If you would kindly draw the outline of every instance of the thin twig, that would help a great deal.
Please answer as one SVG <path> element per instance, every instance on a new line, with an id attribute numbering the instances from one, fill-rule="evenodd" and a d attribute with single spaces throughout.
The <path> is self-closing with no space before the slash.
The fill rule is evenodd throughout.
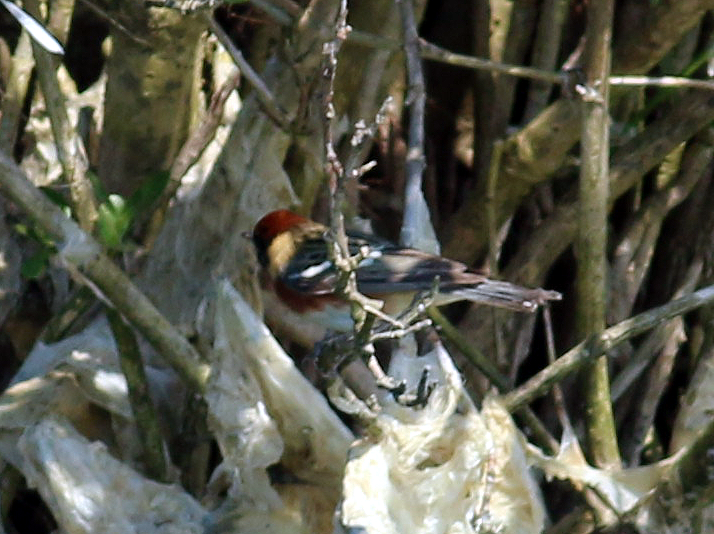
<path id="1" fill-rule="evenodd" d="M 529 67 L 511 65 L 476 57 L 452 52 L 420 38 L 421 54 L 423 58 L 440 62 L 456 66 L 479 70 L 486 70 L 502 74 L 557 84 L 563 83 L 563 75 L 560 73 Z"/>
<path id="2" fill-rule="evenodd" d="M 86 231 L 91 232 L 98 217 L 98 212 L 92 186 L 86 174 L 89 165 L 83 143 L 78 134 L 72 127 L 67 113 L 66 98 L 59 85 L 56 72 L 57 66 L 56 59 L 40 45 L 33 41 L 32 45 L 39 80 L 50 121 L 58 157 L 66 180 L 69 185 L 74 211 L 81 227 Z M 40 14 L 40 7 L 37 0 L 25 1 L 25 7 L 31 15 L 38 18 Z"/>
<path id="3" fill-rule="evenodd" d="M 125 26 L 99 6 L 91 0 L 80 0 L 83 4 L 101 18 L 107 21 L 112 26 L 125 35 L 129 39 L 140 45 L 148 48 L 152 48 L 152 44 L 148 41 L 140 37 L 132 32 Z"/>
<path id="4" fill-rule="evenodd" d="M 325 61 L 323 72 L 327 87 L 323 102 L 323 106 L 325 121 L 325 148 L 329 189 L 330 193 L 330 225 L 337 248 L 336 252 L 344 258 L 348 258 L 350 256 L 342 211 L 342 205 L 345 193 L 345 175 L 344 168 L 336 153 L 334 142 L 334 124 L 335 120 L 334 97 L 334 83 L 337 66 L 337 54 L 349 31 L 346 21 L 347 6 L 345 0 L 341 0 L 335 37 L 332 41 L 325 43 L 323 50 Z"/>
<path id="5" fill-rule="evenodd" d="M 31 78 L 34 65 L 31 42 L 28 33 L 22 32 L 12 59 L 12 70 L 4 88 L 2 96 L 2 107 L 0 111 L 0 146 L 6 147 L 10 152 L 15 148 L 23 108 Z"/>
<path id="6" fill-rule="evenodd" d="M 214 135 L 221 122 L 226 101 L 238 86 L 241 78 L 241 72 L 237 71 L 228 77 L 218 90 L 211 97 L 210 103 L 202 120 L 183 145 L 170 169 L 170 183 L 167 194 L 169 198 L 173 197 L 180 183 L 180 179 L 198 159 Z"/>
<path id="7" fill-rule="evenodd" d="M 508 380 L 495 366 L 490 359 L 460 333 L 437 308 L 432 306 L 428 311 L 428 315 L 441 330 L 442 334 L 457 347 L 471 363 L 485 375 L 487 379 L 497 387 L 500 391 L 507 391 L 509 387 Z"/>
<path id="8" fill-rule="evenodd" d="M 355 325 L 355 345 L 362 350 L 369 346 L 369 336 L 377 314 L 382 306 L 381 302 L 366 297 L 358 292 L 355 270 L 360 262 L 369 255 L 369 250 L 363 250 L 352 256 L 349 249 L 342 210 L 344 200 L 346 175 L 345 168 L 337 155 L 334 143 L 335 136 L 334 131 L 335 115 L 334 102 L 334 83 L 337 66 L 337 55 L 350 30 L 346 22 L 347 12 L 346 0 L 342 0 L 333 39 L 324 45 L 323 50 L 325 57 L 323 75 L 327 86 L 323 100 L 326 165 L 330 195 L 330 224 L 332 241 L 329 246 L 329 256 L 339 273 L 336 291 L 350 303 L 352 317 Z"/>
<path id="9" fill-rule="evenodd" d="M 644 87 L 648 86 L 674 88 L 690 88 L 697 89 L 714 90 L 714 81 L 696 79 L 673 76 L 654 77 L 646 76 L 624 75 L 622 76 L 609 76 L 608 81 L 609 85 L 629 87 Z"/>
<path id="10" fill-rule="evenodd" d="M 350 30 L 346 22 L 347 14 L 347 0 L 341 0 L 340 7 L 335 26 L 334 38 L 323 45 L 324 58 L 322 72 L 325 87 L 323 99 L 324 133 L 324 142 L 329 193 L 330 225 L 330 233 L 328 241 L 328 256 L 337 269 L 338 275 L 335 292 L 349 303 L 351 315 L 354 323 L 354 347 L 356 353 L 378 366 L 375 360 L 371 359 L 374 350 L 370 338 L 377 315 L 385 316 L 379 311 L 384 303 L 366 297 L 359 292 L 357 285 L 356 270 L 360 262 L 369 255 L 369 247 L 364 247 L 353 256 L 350 251 L 342 211 L 345 195 L 346 171 L 335 150 L 335 133 L 334 84 L 337 67 L 337 55 Z M 380 368 L 378 372 L 372 371 L 375 377 L 379 382 L 385 374 Z M 340 365 L 349 364 L 349 358 L 344 358 Z"/>
<path id="11" fill-rule="evenodd" d="M 555 72 L 538 68 L 507 64 L 467 55 L 452 52 L 420 38 L 421 54 L 423 58 L 465 68 L 479 70 L 486 70 L 506 75 L 559 85 L 563 84 L 568 76 L 562 72 Z M 675 88 L 692 88 L 710 90 L 714 90 L 714 81 L 702 80 L 673 76 L 654 77 L 646 76 L 608 76 L 608 84 L 626 87 L 638 87 L 649 86 Z"/>
<path id="12" fill-rule="evenodd" d="M 486 193 L 486 204 L 488 227 L 489 250 L 488 259 L 488 271 L 490 276 L 498 277 L 498 264 L 500 244 L 497 220 L 496 193 L 498 185 L 498 179 L 501 169 L 501 162 L 503 151 L 503 140 L 498 140 L 494 142 L 491 156 Z"/>
<path id="13" fill-rule="evenodd" d="M 564 395 L 562 389 L 559 384 L 555 384 L 553 388 L 553 397 L 556 411 L 563 433 L 572 432 L 572 426 L 568 414 Z M 547 350 L 549 364 L 553 364 L 556 360 L 556 353 L 554 339 L 552 320 L 549 302 L 542 307 L 543 313 L 543 318 L 545 327 Z"/>
<path id="14" fill-rule="evenodd" d="M 106 312 L 116 345 L 121 369 L 128 385 L 128 396 L 144 454 L 144 460 L 147 472 L 151 477 L 159 481 L 169 482 L 169 467 L 166 447 L 160 432 L 159 420 L 150 395 L 147 379 L 139 348 L 133 331 L 116 310 L 107 306 Z"/>
<path id="15" fill-rule="evenodd" d="M 419 43 L 419 54 L 424 59 L 475 70 L 485 70 L 516 77 L 557 85 L 562 85 L 568 78 L 566 72 L 503 63 L 473 56 L 453 52 L 420 38 Z M 609 85 L 627 87 L 641 87 L 645 86 L 714 90 L 714 81 L 696 79 L 678 76 L 666 76 L 658 77 L 634 75 L 609 76 L 608 81 Z M 348 43 L 372 48 L 397 51 L 403 46 L 399 41 L 356 29 L 352 29 L 347 39 Z M 276 15 L 272 9 L 267 15 L 273 16 L 275 22 L 283 26 L 292 24 L 292 18 Z M 263 0 L 253 2 L 260 7 L 271 2 Z"/>
<path id="16" fill-rule="evenodd" d="M 568 10 L 569 0 L 544 0 L 539 8 L 538 21 L 533 47 L 532 58 L 533 67 L 547 70 L 556 68 L 557 58 L 561 45 L 563 28 Z M 524 122 L 529 122 L 546 107 L 552 88 L 552 84 L 538 81 L 534 81 L 529 87 Z"/>
<path id="17" fill-rule="evenodd" d="M 578 344 L 550 365 L 538 373 L 521 386 L 504 396 L 504 404 L 509 411 L 513 411 L 546 393 L 554 384 L 560 381 L 586 363 L 609 351 L 619 344 L 635 337 L 657 326 L 665 321 L 714 302 L 714 285 L 710 285 L 691 294 L 656 308 L 651 309 L 625 320 Z"/>
<path id="18" fill-rule="evenodd" d="M 228 52 L 240 70 L 243 77 L 250 83 L 254 90 L 259 101 L 268 115 L 279 127 L 285 131 L 289 131 L 291 122 L 286 113 L 278 103 L 270 90 L 260 76 L 250 65 L 244 57 L 241 51 L 235 46 L 230 38 L 213 16 L 208 13 L 206 16 L 212 31 L 219 41 Z"/>
<path id="19" fill-rule="evenodd" d="M 510 386 L 508 380 L 478 348 L 465 338 L 437 308 L 433 306 L 428 309 L 429 316 L 440 329 L 443 336 L 455 345 L 458 350 L 480 371 L 484 374 L 489 381 L 502 393 L 508 390 Z M 551 435 L 540 420 L 528 406 L 520 406 L 516 412 L 523 422 L 530 430 L 535 442 L 548 452 L 554 454 L 558 449 L 558 442 Z"/>
<path id="20" fill-rule="evenodd" d="M 493 144 L 487 178 L 486 193 L 486 213 L 488 228 L 488 253 L 487 268 L 489 276 L 498 277 L 498 262 L 500 247 L 499 233 L 497 226 L 497 196 L 498 178 L 500 174 L 503 149 L 503 143 L 502 139 L 496 139 Z M 502 311 L 492 307 L 490 311 L 493 321 L 493 332 L 494 354 L 496 362 L 502 362 L 504 355 L 503 322 L 498 319 Z M 517 358 L 514 362 L 518 362 Z"/>

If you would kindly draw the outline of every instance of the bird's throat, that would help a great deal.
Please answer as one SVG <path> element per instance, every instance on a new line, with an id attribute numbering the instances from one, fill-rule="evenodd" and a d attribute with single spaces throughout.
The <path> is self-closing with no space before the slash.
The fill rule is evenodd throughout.
<path id="1" fill-rule="evenodd" d="M 286 231 L 275 236 L 268 248 L 267 252 L 267 256 L 272 259 L 269 265 L 269 273 L 271 277 L 276 278 L 282 274 L 294 255 L 296 250 L 296 245 L 295 238 L 290 231 Z"/>

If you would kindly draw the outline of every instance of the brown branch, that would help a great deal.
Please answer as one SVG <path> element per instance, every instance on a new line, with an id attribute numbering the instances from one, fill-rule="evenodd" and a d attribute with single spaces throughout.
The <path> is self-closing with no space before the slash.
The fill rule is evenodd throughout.
<path id="1" fill-rule="evenodd" d="M 89 165 L 83 144 L 78 134 L 71 126 L 67 111 L 66 98 L 59 85 L 56 72 L 57 67 L 56 58 L 48 52 L 40 45 L 33 41 L 32 45 L 37 69 L 37 73 L 50 121 L 58 157 L 66 180 L 69 185 L 74 211 L 81 226 L 85 231 L 91 232 L 98 216 L 97 208 L 92 186 L 86 174 Z M 37 0 L 25 1 L 26 10 L 36 18 L 40 17 L 40 7 Z M 69 27 L 69 11 L 65 26 Z M 60 4 L 54 8 L 62 8 Z"/>
<path id="2" fill-rule="evenodd" d="M 579 137 L 579 107 L 567 99 L 561 99 L 542 112 L 523 129 L 506 140 L 504 147 L 503 177 L 498 182 L 504 185 L 499 191 L 499 220 L 503 221 L 510 217 L 533 186 L 545 181 L 556 169 L 560 168 Z M 631 73 L 645 72 L 650 64 L 658 62 L 666 51 L 666 45 L 648 49 L 649 41 L 676 43 L 686 31 L 699 21 L 711 6 L 712 0 L 701 2 L 693 0 L 684 0 L 680 2 L 662 2 L 656 10 L 649 12 L 641 32 L 628 31 L 628 46 L 621 42 L 614 50 L 613 69 Z M 442 233 L 448 238 L 443 244 L 446 255 L 471 264 L 484 256 L 487 243 L 487 230 L 484 218 L 483 187 L 476 187 L 464 200 L 461 208 L 448 222 Z M 631 45 L 639 48 L 634 62 L 624 53 Z M 629 62 L 628 68 L 621 68 L 620 57 Z M 657 34 L 665 25 L 668 29 L 668 35 Z M 676 24 L 669 23 L 676 20 Z"/>
<path id="3" fill-rule="evenodd" d="M 707 92 L 693 91 L 684 94 L 677 104 L 666 110 L 641 133 L 619 148 L 613 155 L 610 167 L 610 203 L 614 201 L 637 183 L 643 175 L 656 165 L 679 144 L 690 138 L 714 120 L 714 95 Z M 540 285 L 553 262 L 575 239 L 577 204 L 571 200 L 560 205 L 538 228 L 512 259 L 504 273 L 505 278 L 531 285 Z"/>
<path id="4" fill-rule="evenodd" d="M 169 469 L 167 452 L 160 430 L 159 420 L 151 398 L 149 394 L 149 388 L 145 371 L 137 341 L 132 330 L 117 311 L 113 308 L 107 307 L 105 311 L 115 340 L 121 369 L 127 382 L 128 390 L 128 397 L 134 417 L 143 451 L 143 457 L 147 472 L 154 479 L 164 482 L 169 482 Z"/>
<path id="5" fill-rule="evenodd" d="M 614 0 L 588 3 L 586 39 L 584 52 L 587 84 L 599 86 L 595 99 L 583 99 L 581 146 L 581 164 L 579 184 L 578 231 L 575 246 L 577 262 L 577 300 L 576 319 L 579 335 L 583 338 L 600 333 L 605 328 L 606 306 L 607 246 L 609 178 L 609 87 L 607 80 L 610 69 L 610 52 L 614 6 Z M 606 358 L 601 358 L 587 366 L 581 378 L 584 386 L 586 432 L 591 455 L 595 464 L 601 467 L 618 468 L 621 463 L 610 396 L 608 363 Z"/>
<path id="6" fill-rule="evenodd" d="M 651 309 L 623 321 L 580 343 L 564 354 L 553 364 L 547 367 L 516 389 L 504 396 L 504 404 L 509 411 L 513 411 L 543 395 L 555 384 L 587 363 L 606 353 L 619 344 L 645 332 L 668 320 L 714 302 L 714 284 L 679 299 L 674 300 L 662 306 Z"/>
<path id="7" fill-rule="evenodd" d="M 229 54 L 238 67 L 244 79 L 250 83 L 253 88 L 258 99 L 266 112 L 273 121 L 282 129 L 286 131 L 290 130 L 290 121 L 285 111 L 281 107 L 270 90 L 260 76 L 250 65 L 244 57 L 241 51 L 235 46 L 230 38 L 212 15 L 207 15 L 207 17 L 211 30 Z"/>
<path id="8" fill-rule="evenodd" d="M 533 46 L 532 63 L 535 68 L 547 70 L 555 70 L 557 57 L 560 47 L 563 27 L 568 9 L 569 0 L 544 0 L 541 7 Z M 534 80 L 529 89 L 524 120 L 529 121 L 539 113 L 545 106 L 550 95 L 553 84 L 548 82 Z"/>

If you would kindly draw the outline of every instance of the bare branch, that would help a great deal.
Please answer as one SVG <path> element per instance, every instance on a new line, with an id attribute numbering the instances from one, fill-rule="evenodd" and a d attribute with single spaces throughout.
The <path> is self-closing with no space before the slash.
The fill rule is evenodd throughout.
<path id="1" fill-rule="evenodd" d="M 607 83 L 611 61 L 610 53 L 614 7 L 614 0 L 588 4 L 586 39 L 584 52 L 587 83 L 592 86 L 600 82 L 594 99 L 583 99 L 581 142 L 581 167 L 579 185 L 578 233 L 575 246 L 577 261 L 577 301 L 576 320 L 580 336 L 596 335 L 604 329 L 606 314 L 607 240 L 609 197 L 609 88 Z M 588 441 L 593 459 L 598 466 L 616 468 L 621 464 L 610 395 L 609 375 L 606 357 L 593 363 L 582 376 L 586 406 L 585 418 Z"/>
<path id="2" fill-rule="evenodd" d="M 129 400 L 144 452 L 144 460 L 148 474 L 157 480 L 169 483 L 169 467 L 168 456 L 164 441 L 161 435 L 159 421 L 149 391 L 146 374 L 137 342 L 133 331 L 117 311 L 113 308 L 107 306 L 106 311 L 108 320 L 116 343 L 120 366 L 127 383 Z"/>
<path id="3" fill-rule="evenodd" d="M 568 10 L 568 0 L 545 0 L 540 8 L 536 33 L 533 48 L 532 62 L 534 67 L 547 70 L 556 68 L 557 56 L 561 45 L 563 26 Z M 551 93 L 553 83 L 535 81 L 530 85 L 524 120 L 529 121 L 539 113 L 545 106 Z"/>
<path id="4" fill-rule="evenodd" d="M 419 55 L 419 42 L 412 0 L 397 0 L 401 14 L 408 80 L 407 102 L 409 106 L 409 124 L 408 143 L 405 167 L 406 177 L 404 209 L 400 239 L 401 245 L 422 249 L 432 253 L 439 253 L 439 246 L 430 219 L 429 210 L 423 195 L 422 186 L 422 176 L 426 163 L 424 148 L 424 126 L 426 95 L 424 76 Z"/>
<path id="5" fill-rule="evenodd" d="M 33 49 L 37 70 L 38 77 L 50 120 L 58 157 L 66 180 L 69 185 L 74 210 L 82 228 L 86 231 L 91 232 L 98 216 L 96 203 L 92 186 L 86 174 L 89 165 L 83 143 L 78 134 L 71 126 L 66 107 L 66 98 L 59 85 L 56 72 L 57 64 L 54 57 L 41 46 L 33 41 Z M 33 16 L 38 17 L 40 12 L 40 6 L 36 0 L 25 2 L 25 6 Z M 69 19 L 65 24 L 69 27 Z"/>
<path id="6" fill-rule="evenodd" d="M 497 73 L 512 76 L 552 83 L 559 84 L 563 82 L 563 74 L 541 69 L 507 64 L 485 59 L 452 52 L 420 38 L 420 43 L 421 53 L 423 58 L 442 62 L 447 64 L 471 69 L 482 70 L 486 70 Z"/>
<path id="7" fill-rule="evenodd" d="M 211 30 L 231 56 L 234 61 L 240 70 L 242 75 L 251 85 L 254 89 L 259 100 L 266 112 L 282 130 L 289 131 L 290 127 L 290 121 L 286 113 L 279 105 L 268 87 L 258 74 L 245 59 L 241 51 L 235 46 L 230 38 L 212 15 L 207 15 L 207 17 Z"/>
<path id="8" fill-rule="evenodd" d="M 714 285 L 710 285 L 682 298 L 674 300 L 662 306 L 651 309 L 625 320 L 578 344 L 562 356 L 553 364 L 547 367 L 516 389 L 504 396 L 504 403 L 509 411 L 513 411 L 546 393 L 553 385 L 581 367 L 586 363 L 606 353 L 619 344 L 641 334 L 665 321 L 714 302 Z"/>

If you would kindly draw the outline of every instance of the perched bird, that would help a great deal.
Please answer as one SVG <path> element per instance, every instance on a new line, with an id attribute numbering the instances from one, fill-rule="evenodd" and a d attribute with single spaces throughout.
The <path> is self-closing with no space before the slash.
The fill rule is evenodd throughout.
<path id="1" fill-rule="evenodd" d="M 384 301 L 384 312 L 394 316 L 405 310 L 417 292 L 429 290 L 433 285 L 435 277 L 439 277 L 438 293 L 434 299 L 437 306 L 463 300 L 520 311 L 532 312 L 548 300 L 559 300 L 562 296 L 554 291 L 524 288 L 504 281 L 492 280 L 481 274 L 471 271 L 462 263 L 413 249 L 403 248 L 371 235 L 347 231 L 349 246 L 352 255 L 366 245 L 369 251 L 356 270 L 358 289 L 364 295 Z M 328 227 L 287 210 L 276 210 L 262 217 L 255 226 L 251 235 L 262 271 L 261 275 L 263 286 L 290 310 L 333 330 L 348 331 L 352 326 L 348 307 L 335 293 L 337 274 L 336 268 L 328 258 L 325 237 L 329 231 Z"/>

